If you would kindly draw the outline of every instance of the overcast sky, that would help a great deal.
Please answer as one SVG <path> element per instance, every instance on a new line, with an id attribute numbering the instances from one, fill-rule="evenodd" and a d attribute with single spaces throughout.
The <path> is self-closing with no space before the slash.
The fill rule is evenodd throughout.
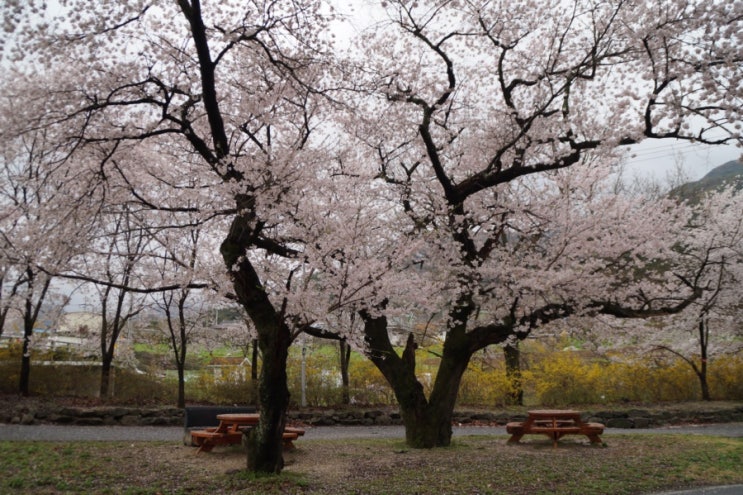
<path id="1" fill-rule="evenodd" d="M 688 176 L 689 180 L 699 180 L 711 170 L 729 161 L 740 159 L 743 150 L 735 146 L 706 146 L 673 140 L 649 140 L 632 147 L 632 155 L 626 160 L 627 172 L 641 178 L 654 178 L 662 181 L 680 165 Z"/>

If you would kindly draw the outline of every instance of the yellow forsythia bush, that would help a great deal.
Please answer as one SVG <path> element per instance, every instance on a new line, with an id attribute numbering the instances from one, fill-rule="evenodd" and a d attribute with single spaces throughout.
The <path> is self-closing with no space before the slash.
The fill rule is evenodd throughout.
<path id="1" fill-rule="evenodd" d="M 361 404 L 370 404 L 385 405 L 396 404 L 396 400 L 393 391 L 381 373 L 372 362 L 363 357 L 357 355 L 353 355 L 351 361 L 349 370 L 350 380 L 350 391 L 352 403 Z"/>
<path id="2" fill-rule="evenodd" d="M 458 399 L 458 404 L 478 406 L 486 405 L 495 406 L 505 406 L 511 403 L 511 398 L 518 388 L 507 376 L 504 362 L 492 367 L 487 367 L 477 363 L 472 363 L 464 375 L 460 387 Z M 522 382 L 528 382 L 531 373 L 525 370 L 522 374 Z"/>
<path id="3" fill-rule="evenodd" d="M 601 355 L 579 350 L 562 342 L 549 344 L 528 341 L 521 344 L 522 357 L 522 387 L 525 405 L 562 406 L 573 404 L 592 404 L 626 402 L 665 402 L 699 400 L 701 396 L 699 379 L 686 361 L 673 356 L 645 354 L 639 355 Z M 488 407 L 498 407 L 505 404 L 515 389 L 506 377 L 505 364 L 502 354 L 491 350 L 486 357 L 479 355 L 474 358 L 463 378 L 459 399 L 460 405 L 478 405 Z M 721 356 L 709 361 L 708 379 L 714 400 L 743 400 L 743 359 L 739 356 Z"/>
<path id="4" fill-rule="evenodd" d="M 711 394 L 713 398 L 722 398 L 726 399 L 739 400 L 743 399 L 743 357 L 739 354 L 734 356 L 729 356 L 723 359 L 716 359 L 711 361 L 710 370 L 710 380 Z"/>
<path id="5" fill-rule="evenodd" d="M 554 407 L 570 405 L 627 402 L 667 402 L 701 399 L 699 380 L 688 363 L 674 356 L 660 354 L 614 354 L 600 355 L 581 350 L 567 342 L 526 341 L 521 343 L 521 387 L 524 405 Z M 461 381 L 457 405 L 496 408 L 512 404 L 519 385 L 508 378 L 502 350 L 495 346 L 474 355 Z M 255 385 L 250 378 L 250 365 L 218 370 L 201 369 L 186 382 L 187 401 L 239 404 L 253 403 L 256 399 Z M 317 407 L 333 407 L 343 403 L 338 345 L 316 345 L 307 347 L 305 359 L 307 405 Z M 94 396 L 98 387 L 99 368 L 69 367 L 62 373 L 55 372 L 52 367 L 39 365 L 42 357 L 34 356 L 31 378 L 32 393 Z M 379 371 L 369 360 L 357 353 L 352 353 L 349 372 L 350 378 L 349 393 L 352 405 L 394 405 L 396 401 L 393 391 Z M 132 373 L 122 369 L 116 371 L 114 394 L 119 400 L 175 400 L 176 383 L 172 376 L 167 378 Z M 728 355 L 714 358 L 709 361 L 708 380 L 713 400 L 743 400 L 743 355 Z M 7 393 L 17 392 L 20 355 L 18 348 L 0 349 L 0 392 Z M 419 349 L 416 353 L 416 373 L 427 394 L 435 381 L 440 351 L 440 346 Z M 293 407 L 299 406 L 301 397 L 301 346 L 290 349 L 287 373 Z"/>
<path id="6" fill-rule="evenodd" d="M 584 403 L 594 403 L 601 402 L 601 396 L 606 392 L 601 383 L 603 376 L 602 369 L 599 363 L 585 361 L 577 353 L 569 352 L 557 352 L 545 357 L 532 365 L 531 370 L 538 404 L 550 406 Z"/>

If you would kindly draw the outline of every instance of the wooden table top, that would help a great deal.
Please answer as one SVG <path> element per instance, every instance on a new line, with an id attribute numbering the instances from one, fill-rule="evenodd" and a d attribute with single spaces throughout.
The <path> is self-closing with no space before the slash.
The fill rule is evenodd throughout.
<path id="1" fill-rule="evenodd" d="M 571 418 L 580 417 L 581 412 L 573 410 L 531 410 L 533 411 L 528 411 L 529 417 L 552 418 Z"/>
<path id="2" fill-rule="evenodd" d="M 260 418 L 260 413 L 226 413 L 224 414 L 220 414 L 215 417 L 222 422 L 232 423 L 249 424 L 257 424 Z"/>
<path id="3" fill-rule="evenodd" d="M 574 410 L 547 409 L 542 409 L 544 410 L 531 410 L 527 412 L 530 414 L 571 414 L 580 413 L 580 411 Z"/>

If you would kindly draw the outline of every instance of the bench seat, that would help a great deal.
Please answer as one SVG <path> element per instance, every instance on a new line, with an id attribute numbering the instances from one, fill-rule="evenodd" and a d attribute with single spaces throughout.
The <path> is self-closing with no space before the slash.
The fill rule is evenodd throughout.
<path id="1" fill-rule="evenodd" d="M 227 445 L 240 443 L 242 438 L 242 432 L 238 431 L 234 432 L 221 432 L 205 430 L 195 430 L 191 432 L 191 442 L 200 448 L 196 452 L 208 452 L 212 450 L 215 445 Z"/>
<path id="2" fill-rule="evenodd" d="M 550 433 L 563 434 L 579 434 L 582 432 L 581 427 L 577 426 L 554 426 L 556 427 L 548 426 L 535 426 L 528 429 L 530 433 L 545 433 L 552 434 Z"/>
<path id="3" fill-rule="evenodd" d="M 524 422 L 509 422 L 506 426 L 506 431 L 511 434 L 523 431 L 524 426 Z"/>
<path id="4" fill-rule="evenodd" d="M 553 440 L 553 445 L 557 446 L 557 442 L 562 436 L 570 434 L 578 434 L 587 436 L 589 440 L 592 444 L 600 444 L 601 440 L 599 436 L 604 430 L 604 425 L 599 423 L 577 423 L 569 421 L 542 421 L 540 420 L 533 423 L 527 427 L 525 422 L 511 422 L 507 423 L 506 428 L 507 433 L 511 435 L 508 441 L 509 444 L 518 443 L 525 434 L 542 434 L 546 435 Z"/>
<path id="5" fill-rule="evenodd" d="M 198 452 L 209 452 L 217 445 L 229 445 L 240 444 L 242 441 L 243 432 L 251 427 L 244 427 L 237 431 L 223 432 L 216 431 L 218 427 L 211 427 L 201 430 L 192 430 L 190 433 L 192 445 L 199 446 Z M 283 447 L 288 450 L 293 450 L 295 447 L 293 442 L 305 434 L 305 430 L 301 428 L 291 427 L 286 427 L 282 435 Z"/>

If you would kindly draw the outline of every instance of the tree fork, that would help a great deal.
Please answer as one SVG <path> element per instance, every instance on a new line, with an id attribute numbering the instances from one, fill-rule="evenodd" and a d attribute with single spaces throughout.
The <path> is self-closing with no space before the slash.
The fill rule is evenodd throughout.
<path id="1" fill-rule="evenodd" d="M 369 347 L 368 356 L 381 372 L 393 389 L 398 402 L 405 427 L 407 445 L 413 448 L 432 448 L 450 445 L 452 433 L 451 424 L 459 386 L 463 374 L 467 367 L 471 354 L 468 340 L 464 332 L 457 332 L 457 338 L 447 337 L 442 360 L 430 398 L 426 399 L 424 389 L 415 374 L 415 350 L 417 346 L 413 333 L 409 334 L 406 345 L 401 356 L 396 353 L 389 340 L 386 317 L 382 316 L 371 317 L 368 313 L 361 312 L 365 327 L 365 336 Z"/>

